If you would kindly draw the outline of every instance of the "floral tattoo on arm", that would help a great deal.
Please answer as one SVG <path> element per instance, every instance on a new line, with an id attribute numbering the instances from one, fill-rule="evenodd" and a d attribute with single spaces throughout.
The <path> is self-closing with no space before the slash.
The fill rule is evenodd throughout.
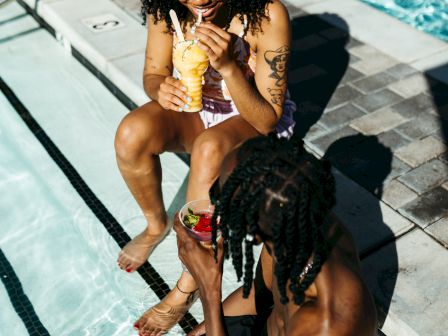
<path id="1" fill-rule="evenodd" d="M 287 76 L 287 64 L 290 52 L 289 46 L 283 46 L 273 51 L 269 50 L 264 53 L 264 57 L 272 72 L 268 77 L 276 80 L 275 84 L 276 88 L 268 88 L 268 91 L 272 97 L 271 102 L 276 105 L 281 107 L 283 105 L 285 89 L 284 88 L 286 84 Z"/>

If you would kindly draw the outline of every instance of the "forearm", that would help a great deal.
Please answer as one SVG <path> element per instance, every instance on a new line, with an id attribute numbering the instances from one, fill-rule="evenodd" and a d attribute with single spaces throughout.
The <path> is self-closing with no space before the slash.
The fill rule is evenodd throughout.
<path id="1" fill-rule="evenodd" d="M 224 325 L 223 313 L 221 299 L 221 288 L 215 288 L 209 289 L 200 290 L 200 294 L 203 307 L 206 329 L 208 335 L 219 336 L 226 336 L 227 334 Z"/>
<path id="2" fill-rule="evenodd" d="M 274 130 L 279 118 L 271 104 L 258 92 L 256 88 L 249 83 L 241 69 L 235 63 L 226 73 L 221 73 L 232 98 L 238 110 L 243 118 L 262 134 L 267 134 L 273 130 Z"/>
<path id="3" fill-rule="evenodd" d="M 166 76 L 160 75 L 150 74 L 152 75 L 145 75 L 144 78 L 143 83 L 145 92 L 148 96 L 152 100 L 158 101 L 158 94 L 160 87 L 160 86 L 165 80 Z"/>

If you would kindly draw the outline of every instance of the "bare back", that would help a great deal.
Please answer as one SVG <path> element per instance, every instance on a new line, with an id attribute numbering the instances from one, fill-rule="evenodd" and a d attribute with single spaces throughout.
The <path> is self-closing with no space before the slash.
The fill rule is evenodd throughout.
<path id="1" fill-rule="evenodd" d="M 329 239 L 340 230 L 341 235 L 313 284 L 308 289 L 305 294 L 305 302 L 300 306 L 295 305 L 292 299 L 292 293 L 287 289 L 290 302 L 286 305 L 281 304 L 278 293 L 276 280 L 271 270 L 270 274 L 271 278 L 266 277 L 267 272 L 263 272 L 266 285 L 272 283 L 274 302 L 274 309 L 268 321 L 268 334 L 272 336 L 293 335 L 344 335 L 369 336 L 376 335 L 376 311 L 371 296 L 360 275 L 360 266 L 354 243 L 349 232 L 338 223 L 334 218 L 329 230 Z M 263 268 L 273 270 L 273 259 L 265 256 L 261 259 L 265 264 Z M 267 254 L 264 248 L 263 252 Z"/>

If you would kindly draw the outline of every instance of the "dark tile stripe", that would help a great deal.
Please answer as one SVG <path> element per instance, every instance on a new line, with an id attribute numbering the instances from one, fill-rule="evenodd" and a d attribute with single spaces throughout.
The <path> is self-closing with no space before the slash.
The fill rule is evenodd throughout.
<path id="1" fill-rule="evenodd" d="M 0 248 L 0 277 L 5 287 L 11 302 L 16 312 L 23 322 L 25 327 L 30 335 L 51 336 L 38 317 L 30 300 L 24 291 L 21 283 L 14 270 L 2 250 Z"/>
<path id="2" fill-rule="evenodd" d="M 28 127 L 54 161 L 59 167 L 80 196 L 121 248 L 131 239 L 122 227 L 97 197 L 82 178 L 76 170 L 52 141 L 15 94 L 0 76 L 0 89 Z M 155 293 L 161 299 L 171 290 L 150 263 L 146 262 L 137 271 Z M 187 313 L 184 318 L 179 324 L 187 333 L 197 322 L 191 314 Z"/>

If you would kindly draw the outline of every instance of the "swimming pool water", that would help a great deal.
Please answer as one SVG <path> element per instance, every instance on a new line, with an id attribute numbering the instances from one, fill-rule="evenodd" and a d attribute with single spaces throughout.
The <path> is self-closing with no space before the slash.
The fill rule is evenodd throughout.
<path id="1" fill-rule="evenodd" d="M 448 41 L 448 0 L 360 0 L 372 6 L 397 18 L 402 21 L 443 40 Z"/>

